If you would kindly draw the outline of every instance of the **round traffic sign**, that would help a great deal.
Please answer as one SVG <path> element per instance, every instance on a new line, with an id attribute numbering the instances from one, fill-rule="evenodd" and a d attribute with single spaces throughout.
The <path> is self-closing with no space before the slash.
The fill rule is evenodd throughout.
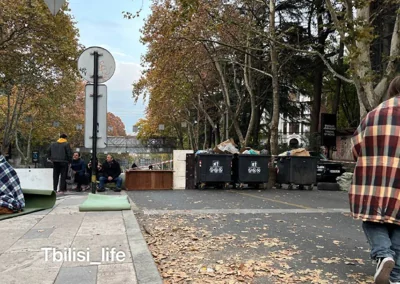
<path id="1" fill-rule="evenodd" d="M 78 61 L 78 69 L 80 74 L 82 78 L 92 83 L 94 82 L 94 52 L 98 52 L 99 55 L 98 60 L 98 83 L 103 83 L 109 80 L 113 75 L 115 71 L 115 61 L 113 57 L 109 51 L 103 48 L 99 47 L 89 47 L 80 54 Z"/>

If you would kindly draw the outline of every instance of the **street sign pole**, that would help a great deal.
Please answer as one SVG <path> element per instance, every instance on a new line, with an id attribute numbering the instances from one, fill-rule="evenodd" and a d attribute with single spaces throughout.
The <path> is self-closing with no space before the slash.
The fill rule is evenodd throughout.
<path id="1" fill-rule="evenodd" d="M 66 1 L 67 0 L 44 0 L 44 1 L 48 7 L 52 15 L 55 16 L 59 11 Z"/>
<path id="2" fill-rule="evenodd" d="M 91 185 L 92 193 L 95 194 L 96 192 L 97 182 L 96 184 L 97 178 L 97 136 L 98 124 L 97 120 L 98 106 L 98 69 L 99 53 L 96 51 L 93 52 L 94 60 L 94 71 L 93 80 L 94 84 L 93 89 L 93 122 L 92 145 L 92 175 L 91 179 L 92 183 Z"/>
<path id="3" fill-rule="evenodd" d="M 88 48 L 82 52 L 78 59 L 78 70 L 82 78 L 93 84 L 93 104 L 87 104 L 87 102 L 91 100 L 88 97 L 87 87 L 85 90 L 86 95 L 85 102 L 85 145 L 90 143 L 90 139 L 92 139 L 92 157 L 91 162 L 92 166 L 91 175 L 91 190 L 94 195 L 97 190 L 97 156 L 98 140 L 104 139 L 108 138 L 101 135 L 106 135 L 106 131 L 104 134 L 98 132 L 107 129 L 107 123 L 104 117 L 99 120 L 98 117 L 99 109 L 99 84 L 106 82 L 113 76 L 116 67 L 114 58 L 109 51 L 103 48 L 94 46 Z M 87 119 L 90 119 L 89 115 L 91 107 L 93 109 L 92 130 L 92 135 L 90 135 L 90 127 L 86 129 L 88 123 Z M 106 109 L 106 88 L 105 91 L 105 96 L 100 101 L 101 107 L 100 112 Z M 100 89 L 104 91 L 103 85 Z M 105 145 L 100 145 L 99 148 L 101 148 Z M 103 125 L 98 125 L 100 121 Z M 100 56 L 102 60 L 98 60 Z M 106 117 L 107 113 L 104 114 Z"/>

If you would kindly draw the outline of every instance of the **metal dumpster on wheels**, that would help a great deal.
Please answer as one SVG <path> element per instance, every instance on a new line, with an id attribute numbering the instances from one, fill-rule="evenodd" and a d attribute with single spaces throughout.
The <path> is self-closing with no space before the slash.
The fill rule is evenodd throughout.
<path id="1" fill-rule="evenodd" d="M 233 158 L 232 165 L 232 179 L 235 188 L 236 183 L 241 190 L 244 186 L 245 183 L 249 187 L 258 188 L 261 184 L 264 188 L 268 182 L 269 172 L 268 165 L 270 161 L 270 155 L 261 155 L 241 154 L 237 155 L 235 154 Z"/>
<path id="2" fill-rule="evenodd" d="M 228 189 L 231 181 L 231 172 L 232 154 L 199 154 L 196 156 L 195 175 L 195 184 L 196 188 L 204 189 L 206 186 L 210 186 L 224 189 Z"/>
<path id="3" fill-rule="evenodd" d="M 284 156 L 280 157 L 277 157 L 276 161 L 277 163 L 277 184 L 279 188 L 283 184 L 288 184 L 290 189 L 295 185 L 299 185 L 299 189 L 304 189 L 304 186 L 308 186 L 311 191 L 314 185 L 317 181 L 317 165 L 318 159 L 314 157 L 302 156 Z"/>

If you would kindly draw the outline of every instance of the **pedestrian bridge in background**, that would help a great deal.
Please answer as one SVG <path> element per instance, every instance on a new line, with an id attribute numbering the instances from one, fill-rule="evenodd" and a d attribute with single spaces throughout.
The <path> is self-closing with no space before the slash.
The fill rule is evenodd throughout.
<path id="1" fill-rule="evenodd" d="M 172 153 L 176 146 L 175 139 L 166 137 L 160 137 L 147 139 L 146 141 L 141 141 L 134 136 L 107 136 L 107 144 L 105 148 L 98 148 L 97 151 L 99 153 L 134 153 L 140 154 L 151 153 Z M 92 148 L 80 147 L 79 150 L 81 152 L 91 152 Z"/>

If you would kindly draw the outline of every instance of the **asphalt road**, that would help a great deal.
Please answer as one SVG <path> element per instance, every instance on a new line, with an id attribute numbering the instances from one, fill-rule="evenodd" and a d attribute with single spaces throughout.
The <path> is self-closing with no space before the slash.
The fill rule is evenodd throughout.
<path id="1" fill-rule="evenodd" d="M 199 231 L 206 230 L 217 239 L 221 236 L 234 236 L 231 241 L 222 245 L 223 249 L 206 252 L 205 258 L 210 264 L 220 259 L 239 257 L 244 260 L 259 258 L 274 258 L 285 272 L 297 275 L 306 271 L 319 271 L 319 276 L 327 282 L 306 280 L 295 283 L 371 283 L 375 267 L 369 257 L 369 247 L 361 228 L 361 222 L 351 218 L 348 213 L 349 209 L 347 193 L 341 192 L 276 189 L 272 190 L 196 190 L 174 191 L 127 191 L 137 207 L 137 216 L 141 225 L 152 225 L 169 221 L 173 224 L 178 219 L 181 225 L 196 227 Z M 270 278 L 265 275 L 253 279 L 250 283 L 289 283 L 283 278 Z M 286 254 L 288 251 L 293 253 L 292 257 L 282 260 L 278 255 Z"/>

